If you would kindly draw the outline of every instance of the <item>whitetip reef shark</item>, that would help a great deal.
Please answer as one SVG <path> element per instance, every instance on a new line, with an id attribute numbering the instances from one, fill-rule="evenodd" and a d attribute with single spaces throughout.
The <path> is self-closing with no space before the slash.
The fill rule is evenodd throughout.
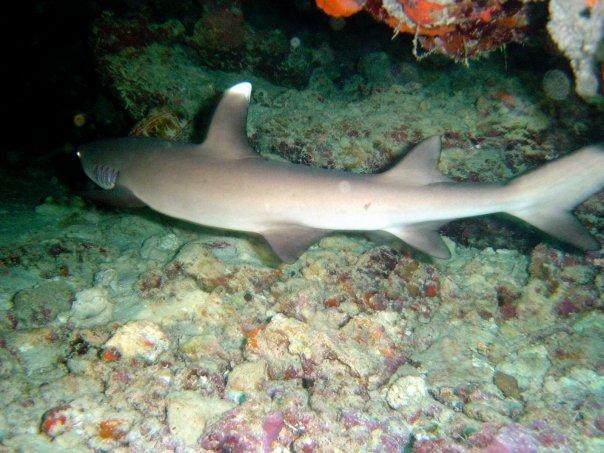
<path id="1" fill-rule="evenodd" d="M 438 228 L 451 220 L 494 213 L 508 213 L 525 221 L 561 240 L 583 249 L 596 250 L 600 245 L 571 213 L 575 206 L 604 187 L 604 143 L 588 146 L 503 184 L 454 183 L 436 169 L 441 147 L 440 137 L 431 137 L 418 144 L 394 167 L 380 174 L 361 174 L 265 160 L 252 149 L 246 137 L 246 121 L 252 86 L 244 81 L 227 90 L 216 108 L 205 141 L 200 144 L 177 143 L 158 139 L 129 137 L 99 141 L 80 147 L 78 153 L 85 173 L 103 190 L 93 198 L 122 206 L 146 205 L 162 214 L 207 226 L 262 234 L 282 261 L 293 262 L 311 245 L 331 231 L 385 231 L 433 257 L 449 258 L 450 252 L 438 232 Z"/>

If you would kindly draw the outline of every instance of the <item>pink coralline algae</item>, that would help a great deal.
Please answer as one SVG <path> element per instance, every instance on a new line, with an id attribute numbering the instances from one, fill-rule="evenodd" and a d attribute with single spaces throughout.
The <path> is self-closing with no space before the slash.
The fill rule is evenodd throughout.
<path id="1" fill-rule="evenodd" d="M 487 447 L 486 451 L 490 453 L 511 453 L 515 452 L 532 453 L 537 452 L 539 447 L 539 441 L 525 428 L 519 425 L 514 424 L 502 428 L 496 436 L 493 443 Z"/>
<path id="2" fill-rule="evenodd" d="M 229 413 L 210 429 L 201 440 L 200 444 L 202 448 L 213 451 L 253 451 L 261 443 L 258 436 L 254 435 L 247 424 L 246 421 L 236 414 L 235 410 Z"/>
<path id="3" fill-rule="evenodd" d="M 374 447 L 371 451 L 390 452 L 399 452 L 406 446 L 410 444 L 412 436 L 406 428 L 402 428 L 401 420 L 399 416 L 378 419 L 369 415 L 362 410 L 358 409 L 346 408 L 341 411 L 339 421 L 348 431 L 353 432 L 358 429 L 367 434 L 374 432 L 380 433 L 378 439 L 374 439 Z"/>
<path id="4" fill-rule="evenodd" d="M 262 427 L 264 432 L 263 443 L 263 448 L 265 453 L 272 451 L 272 446 L 273 442 L 277 440 L 280 432 L 284 425 L 284 417 L 282 412 L 276 412 L 266 417 L 263 423 Z"/>

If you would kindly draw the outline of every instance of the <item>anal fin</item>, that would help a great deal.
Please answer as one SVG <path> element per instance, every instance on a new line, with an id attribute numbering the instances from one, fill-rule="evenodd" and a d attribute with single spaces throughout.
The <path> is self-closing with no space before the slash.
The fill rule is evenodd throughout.
<path id="1" fill-rule="evenodd" d="M 450 251 L 437 230 L 444 222 L 431 222 L 422 224 L 406 226 L 399 228 L 390 228 L 385 230 L 394 235 L 413 247 L 429 255 L 437 258 L 446 259 L 451 257 Z"/>
<path id="2" fill-rule="evenodd" d="M 597 241 L 574 215 L 568 211 L 551 208 L 549 209 L 534 209 L 516 212 L 511 212 L 511 214 L 538 228 L 548 234 L 558 239 L 581 249 L 588 250 L 599 250 L 600 247 Z"/>
<path id="3" fill-rule="evenodd" d="M 285 262 L 290 263 L 295 262 L 302 253 L 311 245 L 315 243 L 323 237 L 329 231 L 294 225 L 286 225 L 284 226 L 278 226 L 266 230 L 261 233 L 278 257 Z"/>

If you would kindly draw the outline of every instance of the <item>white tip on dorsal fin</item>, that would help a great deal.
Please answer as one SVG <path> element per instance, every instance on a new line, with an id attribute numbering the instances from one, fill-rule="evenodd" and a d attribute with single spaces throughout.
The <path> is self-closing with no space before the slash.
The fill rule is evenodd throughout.
<path id="1" fill-rule="evenodd" d="M 437 166 L 441 148 L 441 140 L 440 136 L 434 136 L 424 140 L 411 149 L 403 159 L 392 168 L 380 175 L 382 179 L 397 183 L 412 185 L 425 185 L 440 182 L 450 182 L 450 179 L 438 171 Z"/>
<path id="2" fill-rule="evenodd" d="M 199 147 L 202 152 L 212 154 L 218 157 L 229 159 L 238 159 L 258 156 L 249 145 L 246 133 L 247 112 L 251 96 L 252 85 L 248 82 L 242 82 L 231 87 L 225 92 L 214 113 L 211 121 L 205 141 Z"/>
<path id="3" fill-rule="evenodd" d="M 251 97 L 252 86 L 250 82 L 242 82 L 235 85 L 228 89 L 225 94 L 238 95 L 242 96 L 246 99 L 249 105 Z"/>

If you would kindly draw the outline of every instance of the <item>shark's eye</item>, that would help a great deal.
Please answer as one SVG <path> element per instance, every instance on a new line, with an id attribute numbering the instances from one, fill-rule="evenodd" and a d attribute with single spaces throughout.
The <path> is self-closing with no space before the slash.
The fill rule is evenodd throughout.
<path id="1" fill-rule="evenodd" d="M 101 187 L 105 189 L 110 189 L 114 188 L 119 173 L 111 167 L 106 165 L 96 165 L 94 168 L 94 181 Z"/>

